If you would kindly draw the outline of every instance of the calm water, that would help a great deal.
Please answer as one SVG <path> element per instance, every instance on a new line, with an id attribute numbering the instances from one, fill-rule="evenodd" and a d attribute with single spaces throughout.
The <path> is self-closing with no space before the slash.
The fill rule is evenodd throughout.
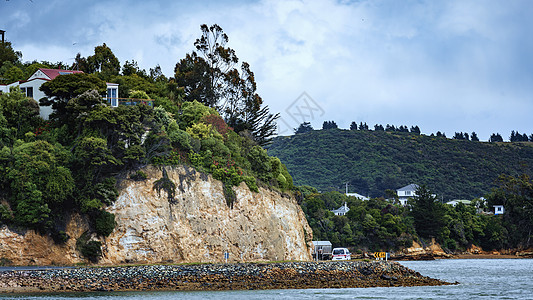
<path id="1" fill-rule="evenodd" d="M 248 300 L 261 299 L 533 299 L 533 259 L 476 259 L 472 260 L 445 260 L 410 262 L 400 262 L 404 265 L 419 272 L 424 275 L 452 282 L 459 281 L 460 285 L 431 287 L 369 288 L 337 289 L 281 290 L 255 291 L 199 292 L 145 292 L 101 293 L 79 293 L 40 295 L 0 295 L 0 299 L 81 299 L 85 300 L 94 299 L 110 299 L 123 300 L 140 299 L 144 300 L 155 299 L 199 299 L 203 300 L 218 299 L 244 299 Z"/>

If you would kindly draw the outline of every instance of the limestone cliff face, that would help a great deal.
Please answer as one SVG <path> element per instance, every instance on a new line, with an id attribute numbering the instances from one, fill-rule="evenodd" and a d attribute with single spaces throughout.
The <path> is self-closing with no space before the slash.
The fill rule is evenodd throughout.
<path id="1" fill-rule="evenodd" d="M 106 209 L 116 215 L 116 228 L 110 236 L 101 240 L 103 253 L 100 263 L 111 264 L 132 262 L 139 263 L 180 262 L 224 262 L 224 251 L 229 253 L 229 262 L 242 261 L 285 260 L 311 260 L 311 230 L 301 209 L 294 199 L 266 189 L 260 189 L 259 193 L 251 192 L 244 183 L 234 189 L 237 199 L 231 209 L 226 203 L 221 182 L 187 167 L 180 166 L 165 168 L 169 179 L 176 184 L 174 197 L 170 198 L 166 191 L 154 189 L 154 182 L 163 177 L 162 169 L 155 167 L 148 167 L 143 170 L 149 177 L 143 181 L 123 180 L 119 188 L 120 196 L 114 204 Z M 30 231 L 25 234 L 12 233 L 5 227 L 0 230 L 0 259 L 5 258 L 16 264 L 44 264 L 55 263 L 70 264 L 83 261 L 75 249 L 75 240 L 87 229 L 86 222 L 74 217 L 67 227 L 67 233 L 72 237 L 66 245 L 56 246 L 48 237 L 42 237 Z"/>

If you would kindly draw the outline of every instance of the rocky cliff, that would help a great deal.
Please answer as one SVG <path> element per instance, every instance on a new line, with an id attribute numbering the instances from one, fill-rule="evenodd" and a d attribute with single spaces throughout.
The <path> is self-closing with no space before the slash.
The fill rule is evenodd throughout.
<path id="1" fill-rule="evenodd" d="M 116 215 L 116 228 L 110 236 L 101 240 L 103 253 L 100 263 L 109 264 L 130 263 L 189 262 L 224 262 L 224 252 L 230 253 L 228 261 L 303 260 L 311 259 L 311 230 L 302 211 L 294 199 L 278 192 L 260 188 L 259 193 L 251 192 L 244 183 L 234 189 L 237 198 L 231 209 L 226 203 L 221 182 L 185 166 L 165 168 L 166 174 L 175 186 L 170 196 L 165 189 L 154 189 L 154 183 L 164 175 L 161 168 L 151 166 L 142 170 L 148 175 L 148 179 L 141 181 L 123 180 L 119 185 L 119 198 L 106 210 Z M 50 238 L 41 236 L 32 231 L 14 232 L 4 226 L 0 230 L 0 259 L 17 265 L 36 264 L 41 265 L 52 264 L 72 264 L 85 261 L 75 249 L 76 239 L 88 229 L 87 222 L 77 216 L 73 216 L 67 226 L 67 234 L 72 238 L 64 245 L 55 245 Z"/>

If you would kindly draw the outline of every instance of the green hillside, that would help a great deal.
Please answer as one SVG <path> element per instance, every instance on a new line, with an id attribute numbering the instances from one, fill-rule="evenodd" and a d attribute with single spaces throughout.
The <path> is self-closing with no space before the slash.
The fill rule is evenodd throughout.
<path id="1" fill-rule="evenodd" d="M 516 175 L 525 174 L 532 175 L 533 159 L 533 143 L 527 142 L 499 143 L 479 142 L 421 135 L 413 133 L 361 130 L 327 129 L 289 136 L 277 137 L 269 147 L 269 154 L 280 158 L 287 167 L 294 180 L 295 185 L 309 185 L 323 191 L 335 190 L 344 191 L 345 183 L 349 182 L 349 191 L 373 197 L 384 196 L 387 189 L 394 190 L 411 183 L 426 184 L 438 195 L 439 199 L 449 200 L 454 199 L 471 199 L 483 196 L 494 187 L 494 182 L 500 174 Z"/>

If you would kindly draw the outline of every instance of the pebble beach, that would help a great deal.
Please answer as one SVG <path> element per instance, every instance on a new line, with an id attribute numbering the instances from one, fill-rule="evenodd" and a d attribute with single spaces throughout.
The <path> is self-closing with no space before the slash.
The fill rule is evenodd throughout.
<path id="1" fill-rule="evenodd" d="M 395 262 L 375 261 L 353 261 L 331 262 L 322 262 L 245 263 L 225 264 L 161 265 L 122 266 L 106 267 L 85 267 L 39 270 L 15 270 L 0 272 L 0 293 L 78 292 L 99 291 L 204 290 L 293 289 L 318 288 L 341 288 L 442 285 L 454 284 L 423 276 Z"/>

